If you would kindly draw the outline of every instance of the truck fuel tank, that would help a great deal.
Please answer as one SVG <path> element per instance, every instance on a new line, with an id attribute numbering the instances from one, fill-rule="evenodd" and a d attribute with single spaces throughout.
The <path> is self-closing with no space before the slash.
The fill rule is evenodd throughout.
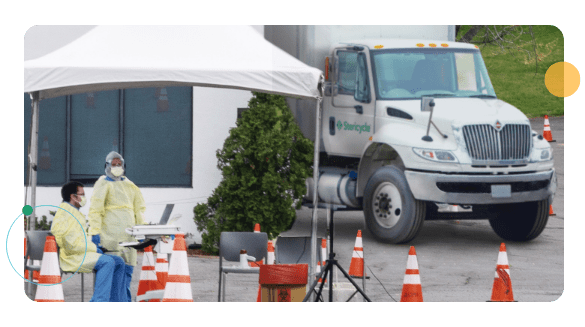
<path id="1" fill-rule="evenodd" d="M 355 177 L 355 173 L 346 173 L 344 174 L 327 172 L 320 174 L 318 188 L 319 201 L 323 203 L 342 205 L 350 207 L 360 207 L 359 203 L 356 198 L 356 186 L 357 182 Z M 314 182 L 313 178 L 306 179 L 307 193 L 304 198 L 309 201 L 313 201 L 313 188 Z"/>

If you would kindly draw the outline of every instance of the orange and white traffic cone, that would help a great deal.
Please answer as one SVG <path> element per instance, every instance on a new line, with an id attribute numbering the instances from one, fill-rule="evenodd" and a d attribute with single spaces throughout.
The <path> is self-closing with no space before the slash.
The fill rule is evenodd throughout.
<path id="1" fill-rule="evenodd" d="M 553 210 L 552 203 L 550 206 L 549 212 L 549 216 L 556 216 L 556 215 Z"/>
<path id="2" fill-rule="evenodd" d="M 267 251 L 267 257 L 266 264 L 271 265 L 273 265 L 275 262 L 275 249 L 272 241 L 269 240 L 268 242 Z"/>
<path id="3" fill-rule="evenodd" d="M 62 288 L 59 265 L 57 251 L 57 245 L 54 236 L 47 236 L 44 249 L 40 274 L 35 299 L 36 302 L 64 302 L 63 288 Z"/>
<path id="4" fill-rule="evenodd" d="M 362 235 L 361 230 L 358 230 L 355 244 L 350 265 L 350 268 L 348 273 L 351 277 L 356 278 L 364 278 L 364 265 L 363 252 Z"/>
<path id="5" fill-rule="evenodd" d="M 189 271 L 186 248 L 186 244 L 184 238 L 184 234 L 176 234 L 175 237 L 171 261 L 169 265 L 169 270 L 163 300 L 163 302 L 193 302 L 192 290 L 191 289 Z"/>
<path id="6" fill-rule="evenodd" d="M 511 280 L 510 275 L 510 271 L 508 263 L 506 248 L 505 244 L 501 243 L 498 256 L 496 269 L 494 282 L 493 286 L 491 300 L 487 302 L 515 302 L 514 300 Z"/>
<path id="7" fill-rule="evenodd" d="M 327 241 L 324 237 L 324 239 L 322 239 L 321 248 L 321 258 L 324 259 L 320 262 L 318 262 L 317 271 L 319 274 L 321 271 L 321 267 L 325 268 L 327 259 Z M 322 283 L 324 279 L 320 278 L 318 282 L 318 283 Z"/>
<path id="8" fill-rule="evenodd" d="M 404 280 L 403 283 L 403 288 L 401 298 L 401 302 L 423 302 L 422 289 L 417 260 L 416 253 L 414 246 L 411 246 L 409 252 Z"/>
<path id="9" fill-rule="evenodd" d="M 554 142 L 554 140 L 553 140 L 549 122 L 548 115 L 545 115 L 544 123 L 544 127 L 543 136 L 548 142 Z"/>
<path id="10" fill-rule="evenodd" d="M 259 260 L 261 261 L 252 262 L 248 262 L 248 265 L 251 267 L 258 267 L 264 263 L 263 260 Z M 260 224 L 256 223 L 258 224 L 255 224 L 254 233 L 260 233 L 261 231 Z"/>
<path id="11" fill-rule="evenodd" d="M 273 265 L 275 262 L 275 255 L 274 251 L 275 251 L 274 247 L 273 242 L 269 240 L 268 242 L 267 249 L 267 257 L 266 264 L 269 265 Z M 257 298 L 257 302 L 262 302 L 261 297 L 261 285 L 259 285 Z"/>
<path id="12" fill-rule="evenodd" d="M 138 288 L 136 296 L 144 295 L 146 292 L 157 289 L 157 284 L 158 282 L 155 270 L 155 264 L 153 255 L 152 250 L 152 246 L 147 246 L 144 250 L 142 266 Z M 146 301 L 140 301 L 143 302 L 148 302 Z"/>

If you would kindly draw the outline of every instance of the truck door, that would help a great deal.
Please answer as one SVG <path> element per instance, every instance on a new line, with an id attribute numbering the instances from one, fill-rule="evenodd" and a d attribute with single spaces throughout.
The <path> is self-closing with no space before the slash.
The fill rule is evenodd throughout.
<path id="1" fill-rule="evenodd" d="M 334 51 L 333 59 L 334 63 L 333 81 L 334 85 L 330 104 L 325 105 L 323 111 L 323 140 L 328 154 L 355 157 L 360 157 L 363 149 L 370 136 L 374 133 L 375 100 L 373 94 L 369 60 L 367 53 L 363 48 L 339 48 Z"/>

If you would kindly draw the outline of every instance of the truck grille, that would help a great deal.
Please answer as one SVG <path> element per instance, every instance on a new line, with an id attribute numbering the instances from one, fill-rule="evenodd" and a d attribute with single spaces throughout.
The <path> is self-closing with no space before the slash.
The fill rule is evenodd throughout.
<path id="1" fill-rule="evenodd" d="M 531 133 L 529 125 L 519 124 L 506 124 L 500 131 L 488 124 L 480 124 L 476 125 L 469 125 L 463 126 L 463 134 L 467 148 L 472 159 L 479 160 L 516 160 L 528 158 L 531 146 Z"/>

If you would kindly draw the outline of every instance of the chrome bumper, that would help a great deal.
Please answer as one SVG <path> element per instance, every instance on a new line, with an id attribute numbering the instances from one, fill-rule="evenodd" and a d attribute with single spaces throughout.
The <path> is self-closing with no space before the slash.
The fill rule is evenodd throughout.
<path id="1" fill-rule="evenodd" d="M 421 200 L 454 204 L 486 204 L 511 203 L 537 201 L 543 200 L 549 197 L 553 198 L 556 191 L 556 175 L 554 169 L 548 171 L 528 174 L 496 175 L 483 175 L 447 174 L 411 171 L 404 172 L 414 198 Z M 490 191 L 493 184 L 506 185 L 511 185 L 511 193 L 503 196 L 497 192 Z M 457 189 L 461 191 L 443 191 L 446 189 L 450 190 Z M 539 188 L 532 190 L 524 191 L 527 188 Z"/>

